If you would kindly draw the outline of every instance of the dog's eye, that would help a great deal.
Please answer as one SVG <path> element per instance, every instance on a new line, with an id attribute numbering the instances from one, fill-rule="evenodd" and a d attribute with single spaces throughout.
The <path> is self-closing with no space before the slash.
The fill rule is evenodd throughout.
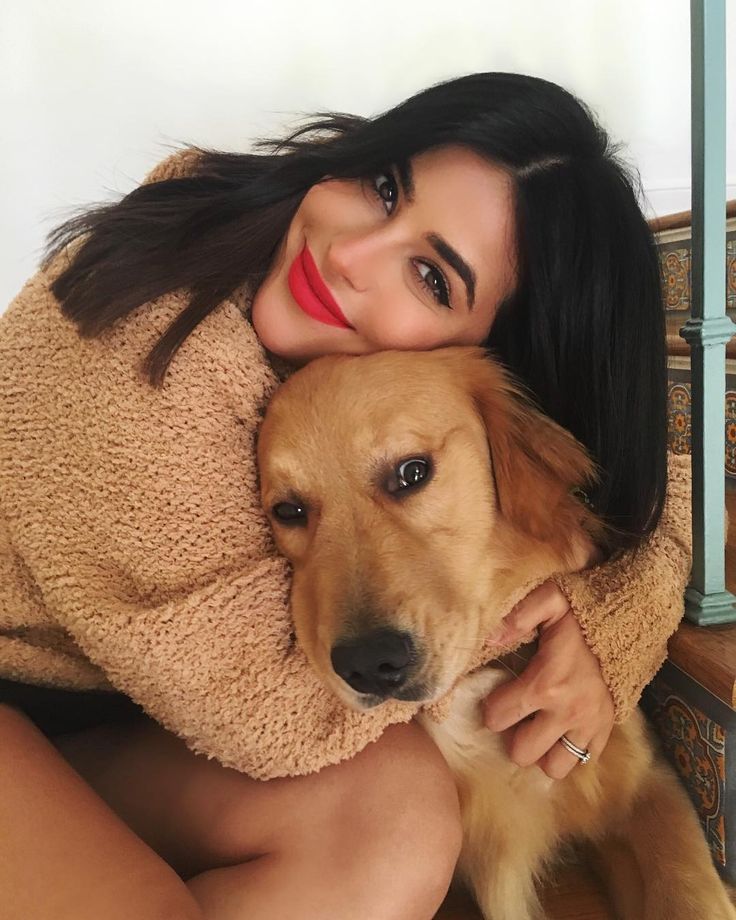
<path id="1" fill-rule="evenodd" d="M 414 458 L 401 463 L 398 468 L 398 477 L 400 486 L 405 487 L 417 484 L 425 479 L 429 472 L 429 465 L 426 460 Z"/>
<path id="2" fill-rule="evenodd" d="M 273 516 L 281 523 L 287 525 L 306 524 L 307 516 L 306 508 L 302 505 L 288 502 L 280 502 L 273 506 L 272 511 Z"/>
<path id="3" fill-rule="evenodd" d="M 396 492 L 414 487 L 424 482 L 429 478 L 431 471 L 431 466 L 428 460 L 424 458 L 410 458 L 400 463 L 395 469 L 394 476 L 389 483 L 389 492 Z"/>

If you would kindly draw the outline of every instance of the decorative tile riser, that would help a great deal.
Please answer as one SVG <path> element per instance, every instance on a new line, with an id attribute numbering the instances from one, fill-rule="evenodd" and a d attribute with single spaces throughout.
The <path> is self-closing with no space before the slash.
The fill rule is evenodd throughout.
<path id="1" fill-rule="evenodd" d="M 642 701 L 642 706 L 661 741 L 666 755 L 675 768 L 696 807 L 716 866 L 727 881 L 736 884 L 736 735 L 736 713 L 671 663 L 667 662 L 645 691 Z"/>
<path id="2" fill-rule="evenodd" d="M 668 334 L 675 335 L 690 317 L 691 301 L 691 256 L 692 244 L 690 227 L 677 231 L 666 231 L 658 235 L 657 240 Z M 691 414 L 692 396 L 690 382 L 689 358 L 670 356 L 668 375 L 668 429 L 670 450 L 676 453 L 691 453 Z M 730 360 L 727 365 L 726 392 L 724 408 L 724 470 L 728 487 L 736 489 L 736 369 Z M 736 320 L 736 219 L 732 218 L 727 222 L 726 243 L 725 287 L 727 312 Z"/>
<path id="3" fill-rule="evenodd" d="M 674 235 L 686 237 L 674 241 L 667 238 L 673 234 L 662 234 L 657 244 L 659 253 L 664 305 L 669 320 L 681 318 L 683 323 L 689 317 L 691 308 L 691 266 L 692 244 L 688 230 Z M 736 311 L 736 231 L 733 220 L 729 220 L 726 236 L 725 256 L 726 308 L 728 312 Z"/>
<path id="4" fill-rule="evenodd" d="M 668 432 L 669 450 L 682 455 L 691 453 L 691 440 L 692 436 L 691 417 L 692 395 L 690 381 L 690 372 L 687 368 L 669 368 L 668 394 Z M 724 408 L 724 471 L 728 486 L 736 489 L 736 374 L 727 374 Z"/>

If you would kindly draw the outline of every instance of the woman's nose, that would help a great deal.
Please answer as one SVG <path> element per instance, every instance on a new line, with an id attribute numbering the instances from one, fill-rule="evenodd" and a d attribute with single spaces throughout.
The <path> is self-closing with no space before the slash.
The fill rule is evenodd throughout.
<path id="1" fill-rule="evenodd" d="M 329 276 L 327 280 L 341 280 L 357 291 L 366 291 L 369 287 L 371 278 L 375 278 L 376 267 L 380 264 L 380 241 L 375 232 L 367 231 L 358 233 L 342 234 L 332 239 L 327 248 L 325 256 L 325 269 Z"/>

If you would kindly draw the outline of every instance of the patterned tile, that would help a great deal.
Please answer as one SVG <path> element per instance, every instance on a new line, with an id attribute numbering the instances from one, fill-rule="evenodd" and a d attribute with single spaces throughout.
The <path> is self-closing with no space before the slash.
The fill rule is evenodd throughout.
<path id="1" fill-rule="evenodd" d="M 692 244 L 690 239 L 681 239 L 676 241 L 658 243 L 664 305 L 667 312 L 689 313 L 691 308 L 691 266 Z M 736 311 L 736 230 L 730 229 L 726 235 L 726 307 L 728 311 Z"/>
<path id="2" fill-rule="evenodd" d="M 689 240 L 686 245 L 678 244 L 672 248 L 660 247 L 660 261 L 661 275 L 665 308 L 669 311 L 690 311 L 691 271 L 691 252 Z"/>
<path id="3" fill-rule="evenodd" d="M 668 396 L 668 436 L 669 448 L 674 454 L 691 454 L 692 422 L 691 404 L 692 400 L 690 381 L 675 381 L 671 379 L 669 383 Z M 726 476 L 736 479 L 736 391 L 729 389 L 725 395 L 724 430 L 724 464 Z"/>
<path id="4" fill-rule="evenodd" d="M 688 790 L 699 814 L 714 860 L 722 866 L 726 866 L 726 844 L 724 806 L 726 799 L 726 757 L 725 734 L 724 729 L 694 705 L 687 702 L 675 693 L 670 693 L 652 714 L 652 720 L 657 728 L 666 751 Z"/>

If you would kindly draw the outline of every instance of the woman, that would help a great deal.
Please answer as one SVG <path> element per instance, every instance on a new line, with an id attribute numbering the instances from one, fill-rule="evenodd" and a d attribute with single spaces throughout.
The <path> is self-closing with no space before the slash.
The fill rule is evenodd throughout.
<path id="1" fill-rule="evenodd" d="M 599 756 L 616 716 L 623 718 L 663 659 L 665 641 L 679 619 L 689 554 L 674 511 L 662 513 L 666 482 L 664 334 L 656 253 L 632 187 L 606 136 L 583 105 L 553 83 L 513 74 L 478 74 L 433 87 L 374 120 L 328 116 L 261 156 L 188 151 L 168 161 L 122 202 L 90 211 L 56 231 L 45 268 L 11 306 L 0 327 L 5 433 L 0 462 L 7 623 L 0 653 L 2 684 L 0 775 L 4 815 L 0 892 L 14 891 L 18 917 L 397 918 L 430 918 L 443 898 L 459 847 L 457 800 L 446 768 L 424 734 L 408 720 L 412 711 L 385 705 L 352 721 L 313 687 L 298 652 L 289 652 L 285 571 L 267 541 L 263 519 L 237 508 L 256 501 L 251 436 L 276 375 L 322 354 L 487 343 L 527 385 L 548 413 L 586 444 L 602 470 L 591 500 L 615 534 L 601 568 L 537 588 L 510 614 L 498 643 L 511 643 L 540 625 L 540 648 L 524 676 L 488 698 L 486 717 L 494 731 L 514 726 L 510 756 L 561 778 L 580 761 L 559 738 Z M 75 692 L 63 728 L 32 700 L 28 684 L 105 688 L 106 678 L 144 706 L 151 718 L 112 724 L 119 696 L 84 723 L 73 717 L 90 698 Z M 257 652 L 274 667 L 265 681 L 239 664 L 265 621 L 276 626 Z M 70 650 L 48 636 L 59 626 L 79 646 Z M 275 719 L 280 731 L 258 734 L 257 725 Z M 193 755 L 177 736 L 220 763 Z M 138 450 L 150 438 L 153 462 Z"/>

